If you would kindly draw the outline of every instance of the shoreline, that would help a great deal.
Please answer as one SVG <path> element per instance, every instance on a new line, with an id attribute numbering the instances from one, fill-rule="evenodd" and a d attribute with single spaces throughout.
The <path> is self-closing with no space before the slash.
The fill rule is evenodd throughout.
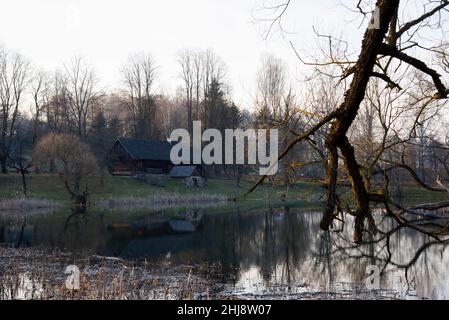
<path id="1" fill-rule="evenodd" d="M 85 258 L 77 258 L 75 254 L 58 250 L 38 248 L 15 248 L 0 246 L 0 295 L 0 299 L 54 299 L 58 300 L 73 299 L 92 299 L 96 300 L 113 299 L 141 300 L 156 299 L 192 299 L 197 300 L 214 299 L 221 288 L 219 284 L 213 284 L 207 276 L 212 271 L 209 266 L 173 266 L 169 264 L 146 261 L 127 261 L 119 258 L 98 256 L 92 256 Z M 69 275 L 67 267 L 75 265 L 79 270 L 79 290 L 69 290 L 66 285 Z"/>
<path id="2" fill-rule="evenodd" d="M 274 299 L 293 300 L 352 300 L 367 299 L 371 300 L 386 299 L 397 299 L 394 292 L 386 290 L 369 291 L 357 284 L 342 284 L 343 288 L 333 292 L 311 290 L 306 285 L 290 292 L 286 287 L 276 286 L 264 293 L 241 290 L 224 281 L 224 276 L 219 265 L 173 265 L 169 262 L 158 262 L 146 260 L 130 261 L 119 258 L 94 255 L 84 258 L 79 258 L 73 253 L 58 250 L 39 248 L 13 248 L 0 245 L 0 300 L 27 300 L 31 299 L 44 300 L 188 300 L 270 300 Z M 74 265 L 79 269 L 79 290 L 70 290 L 65 286 L 68 276 L 67 267 Z"/>

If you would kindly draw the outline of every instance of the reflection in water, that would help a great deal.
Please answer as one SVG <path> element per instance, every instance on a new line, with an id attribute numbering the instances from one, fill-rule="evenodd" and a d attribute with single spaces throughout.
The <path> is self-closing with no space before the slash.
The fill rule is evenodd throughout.
<path id="1" fill-rule="evenodd" d="M 0 241 L 25 246 L 42 246 L 57 247 L 74 251 L 84 255 L 96 254 L 122 257 L 131 259 L 149 257 L 159 260 L 168 260 L 173 264 L 193 264 L 205 262 L 221 266 L 224 276 L 219 280 L 228 282 L 230 290 L 241 294 L 294 296 L 299 293 L 316 292 L 329 293 L 362 290 L 367 277 L 366 270 L 371 265 L 377 266 L 382 275 L 380 285 L 382 293 L 402 298 L 424 297 L 433 298 L 448 298 L 449 288 L 449 275 L 446 267 L 449 262 L 449 254 L 445 253 L 446 243 L 441 244 L 427 236 L 410 229 L 397 228 L 391 219 L 383 219 L 382 214 L 376 214 L 382 231 L 377 237 L 371 236 L 367 243 L 357 246 L 352 243 L 351 218 L 347 217 L 347 224 L 337 223 L 332 231 L 323 232 L 319 230 L 320 212 L 305 212 L 296 208 L 285 207 L 242 212 L 238 209 L 224 214 L 214 214 L 210 211 L 192 210 L 168 216 L 164 212 L 133 218 L 129 214 L 109 215 L 99 214 L 46 217 L 20 224 L 6 219 L 0 220 Z"/>
<path id="2" fill-rule="evenodd" d="M 20 273 L 16 282 L 11 282 L 12 286 L 7 287 L 7 290 L 4 290 L 5 294 L 4 299 L 9 300 L 21 300 L 42 299 L 43 287 L 43 283 L 34 277 L 34 276 L 27 272 L 22 272 L 24 273 Z"/>

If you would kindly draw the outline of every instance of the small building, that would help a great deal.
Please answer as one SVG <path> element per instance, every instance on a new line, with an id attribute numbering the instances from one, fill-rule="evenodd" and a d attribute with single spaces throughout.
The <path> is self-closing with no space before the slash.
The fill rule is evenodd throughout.
<path id="1" fill-rule="evenodd" d="M 170 153 L 172 145 L 166 141 L 126 138 L 117 138 L 114 144 L 112 151 L 111 168 L 112 174 L 117 175 L 134 175 L 139 173 L 160 174 L 168 174 L 171 170 L 173 166 L 170 159 Z"/>
<path id="2" fill-rule="evenodd" d="M 179 165 L 181 166 L 177 166 L 173 167 L 169 174 L 171 178 L 181 178 L 198 177 L 202 177 L 202 176 L 196 165 Z"/>
<path id="3" fill-rule="evenodd" d="M 182 179 L 184 183 L 188 186 L 195 187 L 203 187 L 207 184 L 202 174 L 202 167 L 194 165 L 181 165 L 173 167 L 170 173 L 170 177 L 174 179 Z"/>

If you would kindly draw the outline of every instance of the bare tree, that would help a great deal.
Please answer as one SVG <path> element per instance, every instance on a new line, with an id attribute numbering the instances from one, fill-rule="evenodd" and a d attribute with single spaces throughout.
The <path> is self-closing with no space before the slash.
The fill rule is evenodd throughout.
<path id="1" fill-rule="evenodd" d="M 159 124 L 160 138 L 164 140 L 169 139 L 171 132 L 177 128 L 181 128 L 185 126 L 185 113 L 183 109 L 179 108 L 180 100 L 179 98 L 174 98 L 167 96 L 161 96 L 158 101 L 157 115 L 156 118 Z"/>
<path id="2" fill-rule="evenodd" d="M 191 117 L 195 120 L 201 120 L 200 117 L 201 93 L 201 89 L 202 90 L 201 86 L 202 82 L 204 65 L 203 62 L 204 58 L 204 54 L 201 52 L 194 52 L 193 55 L 193 71 L 194 75 L 195 107 L 194 113 Z"/>
<path id="3" fill-rule="evenodd" d="M 427 76 L 429 86 L 419 100 L 423 109 L 446 98 L 449 92 L 436 68 L 432 68 L 423 60 L 416 58 L 406 51 L 412 48 L 418 49 L 427 53 L 441 54 L 441 50 L 435 50 L 436 45 L 426 43 L 418 31 L 424 27 L 432 30 L 441 29 L 441 14 L 449 5 L 449 1 L 427 1 L 422 14 L 414 19 L 404 22 L 400 21 L 398 12 L 401 8 L 406 9 L 407 3 L 402 7 L 399 0 L 377 0 L 375 7 L 375 25 L 370 24 L 366 29 L 358 58 L 354 62 L 347 58 L 345 54 L 339 56 L 335 55 L 334 37 L 317 35 L 327 41 L 329 50 L 325 61 L 305 61 L 295 49 L 299 59 L 306 64 L 315 66 L 317 70 L 333 65 L 337 66 L 343 70 L 341 80 L 348 79 L 349 83 L 341 104 L 303 132 L 281 153 L 280 158 L 284 157 L 295 144 L 309 139 L 326 124 L 331 126 L 326 135 L 326 203 L 321 224 L 321 229 L 328 230 L 337 216 L 342 210 L 337 192 L 338 181 L 340 173 L 339 169 L 343 164 L 354 199 L 355 209 L 348 212 L 354 216 L 354 241 L 359 244 L 362 240 L 366 221 L 368 221 L 369 231 L 373 233 L 378 232 L 370 207 L 370 203 L 383 205 L 388 215 L 395 219 L 399 224 L 419 229 L 403 216 L 404 212 L 416 214 L 418 209 L 442 208 L 443 204 L 416 206 L 412 209 L 402 208 L 392 201 L 388 191 L 388 177 L 383 169 L 386 185 L 381 191 L 373 189 L 366 179 L 355 153 L 354 146 L 348 136 L 365 98 L 368 85 L 373 78 L 382 79 L 391 90 L 401 89 L 400 78 L 395 78 L 395 71 L 414 69 Z M 408 169 L 418 183 L 431 191 L 446 192 L 445 188 L 438 188 L 427 185 L 420 179 L 413 170 L 403 162 L 395 166 Z M 282 12 L 273 19 L 278 23 L 282 15 L 288 8 L 290 1 L 281 6 Z M 365 18 L 366 12 L 359 0 L 357 7 Z M 255 187 L 265 179 L 263 177 Z M 414 128 L 418 120 L 413 123 Z M 370 6 L 375 5 L 370 1 Z"/>
<path id="4" fill-rule="evenodd" d="M 26 175 L 33 166 L 31 159 L 30 159 L 24 155 L 24 146 L 20 144 L 15 148 L 13 152 L 8 156 L 10 161 L 9 166 L 17 171 L 21 175 L 23 196 L 27 197 L 28 188 L 27 184 Z"/>
<path id="5" fill-rule="evenodd" d="M 286 95 L 287 87 L 286 69 L 282 61 L 272 55 L 263 58 L 260 68 L 257 75 L 257 90 L 255 103 L 259 117 L 264 124 L 271 124 L 277 120 L 279 121 L 282 116 L 282 110 L 283 100 Z"/>
<path id="6" fill-rule="evenodd" d="M 185 101 L 187 109 L 187 127 L 189 132 L 192 133 L 193 129 L 192 127 L 193 115 L 194 95 L 195 79 L 194 60 L 193 53 L 188 50 L 184 50 L 178 53 L 178 62 L 181 69 L 180 76 L 184 83 Z"/>
<path id="7" fill-rule="evenodd" d="M 19 107 L 23 99 L 24 92 L 29 84 L 29 78 L 30 66 L 28 60 L 18 53 L 12 53 L 3 48 L 0 48 L 0 110 L 1 128 L 0 139 L 0 164 L 2 173 L 7 173 L 7 163 L 15 134 L 15 129 L 17 118 L 19 114 Z"/>
<path id="8" fill-rule="evenodd" d="M 51 94 L 50 82 L 47 74 L 43 71 L 37 71 L 33 79 L 31 86 L 34 104 L 33 119 L 33 132 L 32 141 L 33 147 L 37 141 L 39 134 L 39 126 L 46 109 L 47 110 L 50 106 Z"/>
<path id="9" fill-rule="evenodd" d="M 187 110 L 188 131 L 191 132 L 192 121 L 195 120 L 206 122 L 209 110 L 207 104 L 208 91 L 213 80 L 223 84 L 226 68 L 224 63 L 212 50 L 196 51 L 186 49 L 179 52 L 178 57 L 178 62 L 181 70 L 180 77 L 183 81 L 185 103 Z"/>
<path id="10" fill-rule="evenodd" d="M 74 131 L 71 125 L 69 107 L 69 98 L 66 77 L 60 72 L 56 72 L 51 80 L 49 80 L 49 100 L 47 104 L 42 105 L 44 116 L 46 121 L 47 131 L 56 133 L 69 132 Z"/>
<path id="11" fill-rule="evenodd" d="M 261 66 L 257 75 L 257 89 L 255 101 L 257 116 L 257 126 L 280 129 L 280 148 L 285 149 L 293 137 L 292 132 L 296 132 L 300 119 L 298 115 L 296 103 L 296 98 L 287 75 L 287 69 L 283 61 L 272 55 L 269 55 L 262 58 Z M 286 188 L 286 196 L 288 194 L 291 177 L 294 176 L 293 153 L 292 152 L 283 159 L 280 164 L 281 172 Z"/>
<path id="12" fill-rule="evenodd" d="M 88 133 L 88 126 L 89 116 L 92 116 L 92 111 L 95 103 L 100 96 L 100 93 L 97 88 L 97 77 L 92 67 L 88 65 L 86 61 L 80 56 L 76 56 L 69 64 L 64 66 L 66 81 L 66 87 L 68 98 L 68 103 L 70 115 L 75 125 L 75 131 L 79 137 L 86 137 Z"/>
<path id="13" fill-rule="evenodd" d="M 154 128 L 155 124 L 153 123 L 155 104 L 153 94 L 153 90 L 156 73 L 156 66 L 151 54 L 134 54 L 129 56 L 128 60 L 122 68 L 122 72 L 127 88 L 126 92 L 127 96 L 127 104 L 131 113 L 131 115 L 134 131 L 134 136 L 150 138 L 154 135 Z"/>

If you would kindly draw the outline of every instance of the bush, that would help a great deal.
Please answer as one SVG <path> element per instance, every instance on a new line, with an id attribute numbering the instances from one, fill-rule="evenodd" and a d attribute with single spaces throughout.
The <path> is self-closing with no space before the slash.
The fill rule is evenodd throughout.
<path id="1" fill-rule="evenodd" d="M 96 159 L 88 145 L 84 143 L 76 136 L 65 134 L 60 134 L 50 133 L 42 138 L 38 143 L 34 150 L 33 159 L 40 171 L 57 172 L 63 181 L 66 188 L 73 198 L 78 198 L 87 194 L 88 188 L 87 178 L 94 175 L 98 175 L 99 171 Z"/>

